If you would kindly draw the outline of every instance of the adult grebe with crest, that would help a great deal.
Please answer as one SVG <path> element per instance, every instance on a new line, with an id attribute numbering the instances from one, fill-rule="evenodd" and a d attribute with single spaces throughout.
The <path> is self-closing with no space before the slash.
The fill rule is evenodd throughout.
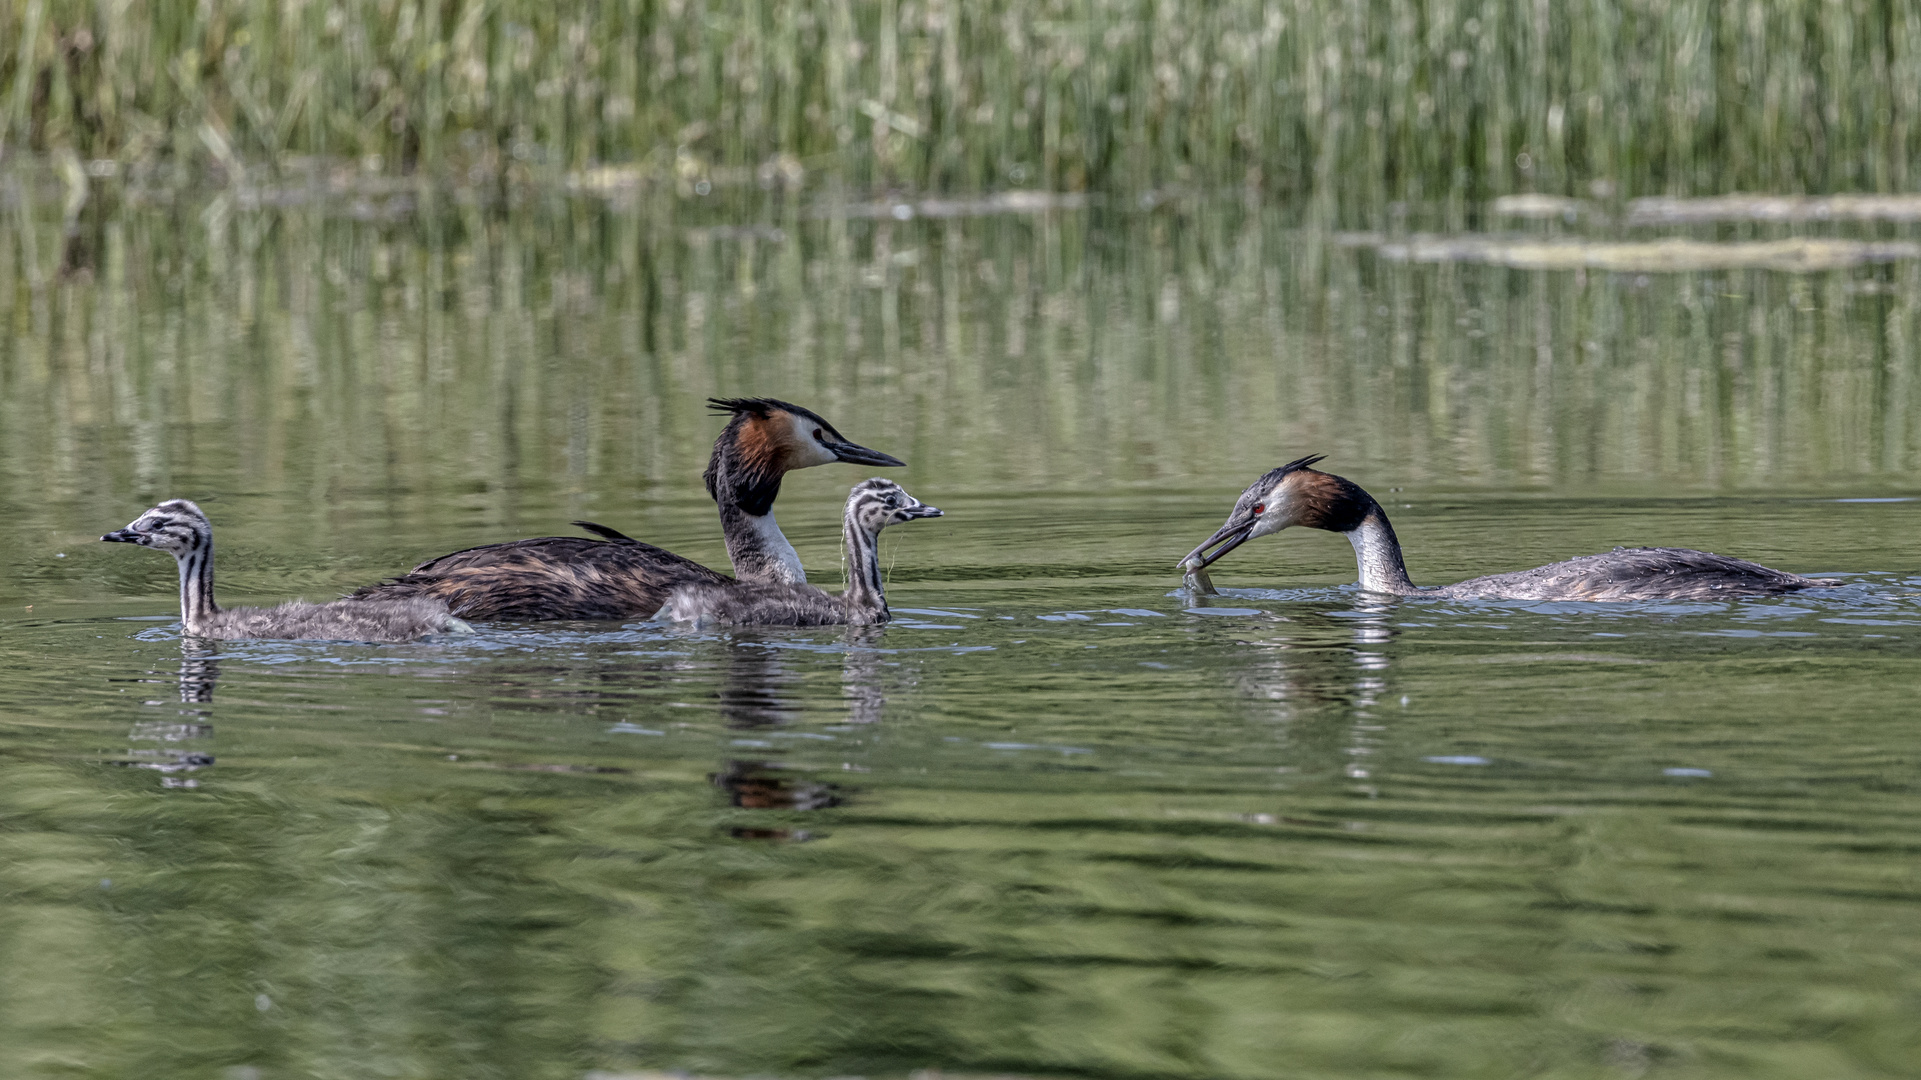
<path id="1" fill-rule="evenodd" d="M 726 584 L 735 580 L 701 564 L 592 522 L 573 522 L 602 538 L 542 537 L 466 549 L 423 562 L 405 575 L 355 591 L 354 600 L 425 596 L 442 600 L 456 614 L 469 619 L 516 620 L 645 618 L 659 609 L 669 591 L 682 584 Z M 822 417 L 800 406 L 770 398 L 710 399 L 710 407 L 731 417 L 716 440 L 704 477 L 708 493 L 717 502 L 730 560 L 740 582 L 805 584 L 806 578 L 800 558 L 775 521 L 772 508 L 786 472 L 835 462 L 884 467 L 904 466 L 901 460 L 850 442 Z"/>
<path id="2" fill-rule="evenodd" d="M 1484 576 L 1449 585 L 1423 588 L 1412 583 L 1405 568 L 1400 545 L 1383 509 L 1367 492 L 1345 478 L 1309 468 L 1325 455 L 1310 455 L 1271 470 L 1243 491 L 1224 525 L 1179 564 L 1206 591 L 1206 568 L 1245 542 L 1297 525 L 1346 535 L 1356 553 L 1361 588 L 1376 593 L 1440 599 L 1588 601 L 1696 600 L 1772 595 L 1841 585 L 1839 580 L 1806 577 L 1743 560 L 1692 549 L 1657 547 L 1618 548 L 1526 570 Z"/>

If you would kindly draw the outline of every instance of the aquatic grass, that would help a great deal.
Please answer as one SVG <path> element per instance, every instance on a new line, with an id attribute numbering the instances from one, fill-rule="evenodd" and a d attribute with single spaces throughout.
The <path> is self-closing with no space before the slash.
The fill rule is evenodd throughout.
<path id="1" fill-rule="evenodd" d="M 1144 193 L 1174 186 L 1327 194 L 1345 203 L 1479 198 L 1516 191 L 1617 195 L 1910 190 L 1921 147 L 1921 8 L 1885 0 L 1806 3 L 1615 0 L 1553 6 L 1538 0 L 1228 0 L 983 0 L 625 1 L 587 5 L 409 0 L 207 0 L 193 5 L 134 0 L 11 0 L 0 12 L 0 133 L 9 149 L 139 165 L 179 180 L 280 168 L 302 156 L 353 162 L 373 174 L 425 174 L 453 183 L 537 180 L 614 165 L 626 182 L 789 185 L 824 176 L 855 188 L 974 191 L 1016 187 Z"/>

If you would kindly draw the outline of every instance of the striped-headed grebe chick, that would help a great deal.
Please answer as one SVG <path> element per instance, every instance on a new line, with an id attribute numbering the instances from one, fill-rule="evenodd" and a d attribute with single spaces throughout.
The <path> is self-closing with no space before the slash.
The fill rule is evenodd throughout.
<path id="1" fill-rule="evenodd" d="M 1613 601 L 1718 599 L 1776 594 L 1839 585 L 1841 581 L 1806 577 L 1707 552 L 1677 548 L 1622 548 L 1521 571 L 1484 576 L 1446 586 L 1423 588 L 1411 583 L 1398 541 L 1382 507 L 1365 491 L 1345 478 L 1308 468 L 1323 456 L 1315 455 L 1296 460 L 1267 473 L 1244 491 L 1224 525 L 1181 561 L 1191 579 L 1206 587 L 1205 568 L 1245 542 L 1295 525 L 1345 534 L 1356 552 L 1361 588 L 1376 593 L 1450 599 Z"/>
<path id="2" fill-rule="evenodd" d="M 839 597 L 804 584 L 730 582 L 721 584 L 688 584 L 674 588 L 654 617 L 658 621 L 689 621 L 727 625 L 778 625 L 782 626 L 873 625 L 890 620 L 876 546 L 883 528 L 904 522 L 943 516 L 939 509 L 922 503 L 891 480 L 874 478 L 853 487 L 844 512 L 843 542 L 848 588 Z"/>
<path id="3" fill-rule="evenodd" d="M 443 601 L 422 597 L 372 602 L 342 600 L 320 604 L 295 601 L 270 608 L 220 608 L 213 599 L 213 542 L 211 525 L 202 511 L 191 501 L 177 499 L 159 503 L 124 528 L 102 536 L 101 541 L 136 544 L 171 553 L 178 563 L 182 620 L 188 635 L 217 639 L 312 639 L 387 642 L 409 641 L 429 634 L 471 631 L 465 623 L 451 615 Z"/>
<path id="4" fill-rule="evenodd" d="M 732 579 L 696 562 L 592 522 L 573 523 L 603 538 L 544 537 L 470 548 L 423 562 L 405 575 L 355 591 L 355 600 L 427 595 L 443 600 L 455 614 L 472 619 L 619 619 L 645 617 L 659 609 L 668 591 L 679 584 L 726 584 Z M 741 582 L 805 584 L 806 579 L 800 558 L 775 521 L 772 509 L 786 472 L 835 462 L 884 467 L 903 466 L 903 461 L 848 441 L 827 420 L 800 406 L 770 398 L 710 399 L 710 407 L 731 417 L 715 441 L 704 477 L 708 492 L 717 503 L 730 560 Z"/>

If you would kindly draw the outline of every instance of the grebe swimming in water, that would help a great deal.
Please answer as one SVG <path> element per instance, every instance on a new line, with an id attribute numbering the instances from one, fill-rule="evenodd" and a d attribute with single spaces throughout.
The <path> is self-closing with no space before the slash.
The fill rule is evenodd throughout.
<path id="1" fill-rule="evenodd" d="M 886 603 L 877 550 L 878 535 L 884 528 L 904 522 L 944 516 L 938 508 L 924 504 L 893 482 L 875 477 L 854 487 L 845 506 L 843 535 L 847 590 L 838 597 L 806 584 L 728 582 L 723 584 L 699 583 L 676 586 L 654 618 L 660 621 L 711 621 L 726 625 L 876 625 L 892 618 Z"/>
<path id="2" fill-rule="evenodd" d="M 1180 563 L 1204 590 L 1209 590 L 1204 569 L 1245 542 L 1295 525 L 1345 534 L 1356 552 L 1361 588 L 1377 593 L 1453 599 L 1618 601 L 1719 599 L 1785 593 L 1813 587 L 1836 587 L 1841 581 L 1806 577 L 1707 552 L 1678 548 L 1622 548 L 1521 571 L 1485 576 L 1445 586 L 1421 588 L 1408 578 L 1397 538 L 1381 506 L 1361 488 L 1344 478 L 1308 468 L 1325 455 L 1313 455 L 1288 463 L 1264 475 L 1241 494 L 1225 524 Z"/>
<path id="3" fill-rule="evenodd" d="M 455 614 L 471 619 L 643 619 L 659 609 L 668 592 L 679 584 L 726 584 L 734 580 L 703 565 L 589 521 L 573 523 L 603 538 L 545 537 L 470 548 L 423 562 L 403 576 L 355 591 L 353 600 L 427 596 L 444 601 Z M 731 563 L 741 582 L 805 584 L 801 560 L 774 520 L 772 506 L 787 471 L 836 462 L 885 467 L 904 466 L 901 460 L 847 441 L 829 422 L 805 408 L 772 398 L 710 399 L 710 408 L 732 416 L 716 440 L 704 477 L 708 492 L 717 502 Z"/>
<path id="4" fill-rule="evenodd" d="M 431 634 L 471 631 L 471 627 L 451 615 L 444 602 L 423 597 L 376 601 L 335 601 L 321 604 L 293 601 L 271 608 L 220 608 L 213 600 L 213 545 L 211 524 L 194 502 L 178 499 L 161 502 L 122 529 L 103 535 L 101 541 L 130 543 L 165 551 L 177 558 L 179 576 L 181 615 L 187 635 L 226 640 L 263 639 L 314 639 L 384 642 L 403 642 Z"/>

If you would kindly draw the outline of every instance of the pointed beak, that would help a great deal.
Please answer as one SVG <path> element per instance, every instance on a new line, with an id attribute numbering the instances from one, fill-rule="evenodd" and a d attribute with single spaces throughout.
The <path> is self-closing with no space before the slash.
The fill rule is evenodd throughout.
<path id="1" fill-rule="evenodd" d="M 830 441 L 824 445 L 835 455 L 837 461 L 852 464 L 882 467 L 904 467 L 906 463 L 889 455 L 850 442 Z"/>
<path id="2" fill-rule="evenodd" d="M 936 518 L 944 516 L 943 511 L 931 505 L 922 504 L 902 511 L 907 520 L 925 518 Z"/>
<path id="3" fill-rule="evenodd" d="M 1244 519 L 1232 518 L 1204 542 L 1182 559 L 1178 565 L 1184 568 L 1204 569 L 1245 542 L 1248 538 L 1258 519 L 1250 515 Z"/>
<path id="4" fill-rule="evenodd" d="M 100 541 L 107 542 L 140 543 L 140 535 L 129 528 L 124 528 L 101 536 Z"/>

